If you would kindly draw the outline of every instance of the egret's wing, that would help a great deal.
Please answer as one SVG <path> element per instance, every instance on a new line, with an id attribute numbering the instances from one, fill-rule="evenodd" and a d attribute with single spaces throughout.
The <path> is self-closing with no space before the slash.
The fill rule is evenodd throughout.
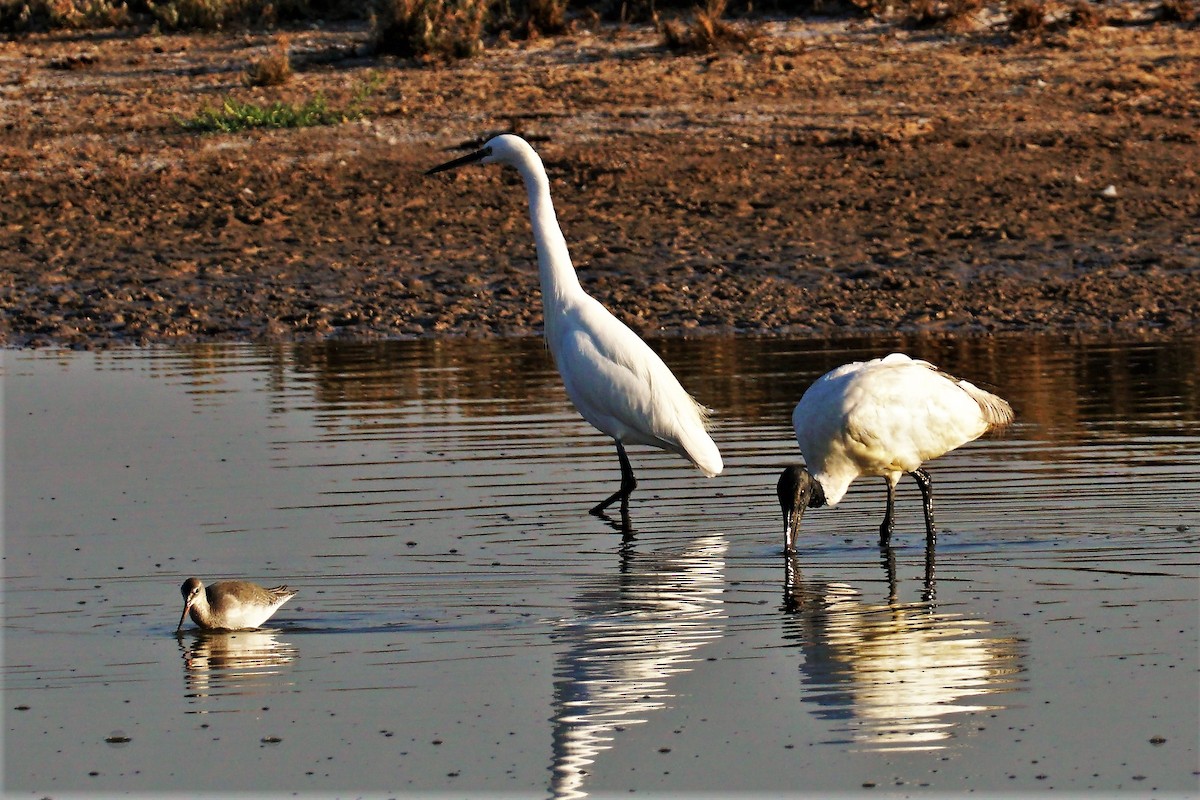
<path id="1" fill-rule="evenodd" d="M 614 317 L 597 302 L 580 304 L 572 310 L 555 352 L 556 361 L 568 395 L 585 419 L 603 432 L 623 442 L 652 445 L 684 455 L 712 475 L 721 472 L 720 455 L 706 432 L 703 408 L 686 392 L 658 355 L 630 329 Z"/>

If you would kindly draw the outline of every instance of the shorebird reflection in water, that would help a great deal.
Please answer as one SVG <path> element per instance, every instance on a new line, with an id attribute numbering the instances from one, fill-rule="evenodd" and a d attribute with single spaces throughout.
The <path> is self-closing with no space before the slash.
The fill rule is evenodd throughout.
<path id="1" fill-rule="evenodd" d="M 996 695 L 1013 689 L 1022 671 L 1020 641 L 1015 637 L 994 635 L 992 623 L 937 611 L 930 601 L 907 604 L 895 602 L 895 565 L 888 552 L 882 558 L 889 582 L 889 603 L 877 605 L 864 603 L 859 592 L 846 584 L 803 580 L 796 556 L 787 558 L 784 593 L 784 639 L 798 646 L 803 656 L 800 666 L 804 702 L 813 704 L 815 716 L 834 722 L 834 729 L 865 748 L 884 750 L 939 749 L 956 734 L 956 715 L 1000 708 Z M 925 595 L 932 594 L 932 560 L 927 559 Z"/>
<path id="2" fill-rule="evenodd" d="M 272 630 L 247 630 L 234 632 L 199 632 L 192 636 L 179 638 L 184 666 L 186 697 L 194 700 L 225 695 L 242 695 L 289 691 L 295 682 L 288 676 L 289 666 L 296 658 L 297 650 L 291 643 L 279 639 L 279 632 Z"/>
<path id="3" fill-rule="evenodd" d="M 669 685 L 672 677 L 691 670 L 703 645 L 721 637 L 726 614 L 722 599 L 727 540 L 717 535 L 696 538 L 683 552 L 638 553 L 630 543 L 623 547 L 620 571 L 599 577 L 573 601 L 577 616 L 558 627 L 552 638 L 567 643 L 555 667 L 552 794 L 561 799 L 586 797 L 585 783 L 591 766 L 602 753 L 612 748 L 621 728 L 646 721 L 653 713 L 670 707 L 674 696 Z"/>

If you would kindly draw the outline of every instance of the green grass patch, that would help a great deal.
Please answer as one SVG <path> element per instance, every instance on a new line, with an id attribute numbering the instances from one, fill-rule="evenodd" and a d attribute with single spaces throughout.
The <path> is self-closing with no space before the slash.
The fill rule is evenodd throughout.
<path id="1" fill-rule="evenodd" d="M 192 118 L 179 120 L 180 125 L 187 130 L 204 133 L 233 133 L 255 128 L 296 128 L 339 124 L 361 118 L 364 112 L 357 109 L 339 110 L 330 108 L 325 98 L 319 95 L 304 103 L 297 105 L 278 102 L 265 106 L 226 97 L 220 107 L 206 106 Z"/>
<path id="2" fill-rule="evenodd" d="M 267 105 L 239 101 L 231 97 L 225 97 L 219 107 L 206 106 L 191 118 L 176 118 L 176 122 L 186 130 L 203 133 L 233 133 L 256 128 L 298 128 L 340 124 L 361 119 L 366 116 L 365 100 L 381 86 L 382 78 L 372 72 L 356 89 L 348 106 L 339 109 L 331 107 L 324 95 L 320 94 L 301 104 L 277 102 Z"/>

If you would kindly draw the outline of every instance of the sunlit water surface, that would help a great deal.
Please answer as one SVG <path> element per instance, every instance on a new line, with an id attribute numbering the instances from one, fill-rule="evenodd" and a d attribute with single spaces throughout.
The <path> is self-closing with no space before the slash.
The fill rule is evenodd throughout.
<path id="1" fill-rule="evenodd" d="M 264 347 L 216 346 L 94 353 L 4 352 L 4 790 L 37 796 L 103 792 L 535 795 L 698 793 L 1093 790 L 1182 795 L 1197 792 L 1200 437 L 1200 342 L 1075 344 L 1047 337 L 861 339 L 831 342 L 722 337 L 654 342 L 685 385 L 711 408 L 727 472 L 707 480 L 677 458 L 639 448 L 630 450 L 641 484 L 631 503 L 631 535 L 586 511 L 619 480 L 614 448 L 571 410 L 540 340 L 417 342 Z M 784 559 L 774 483 L 780 467 L 798 459 L 789 412 L 811 380 L 836 365 L 898 349 L 929 359 L 1011 399 L 1019 420 L 1002 438 L 977 441 L 931 464 L 940 532 L 936 554 L 925 551 L 919 496 L 910 480 L 901 483 L 893 550 L 876 545 L 884 495 L 881 479 L 859 481 L 839 507 L 806 514 L 796 559 Z M 184 578 L 286 582 L 301 592 L 259 632 L 175 635 Z"/>

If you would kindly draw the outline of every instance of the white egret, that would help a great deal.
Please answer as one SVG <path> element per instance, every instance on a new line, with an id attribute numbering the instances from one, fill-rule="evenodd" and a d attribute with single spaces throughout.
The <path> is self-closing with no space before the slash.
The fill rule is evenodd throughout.
<path id="1" fill-rule="evenodd" d="M 637 484 L 624 445 L 648 445 L 678 454 L 690 460 L 705 476 L 713 477 L 724 469 L 720 453 L 707 431 L 707 411 L 688 394 L 658 355 L 638 336 L 581 287 L 551 202 L 549 181 L 540 157 L 524 139 L 507 133 L 490 139 L 480 150 L 430 169 L 428 175 L 473 163 L 510 165 L 519 172 L 527 191 L 542 292 L 545 337 L 569 397 L 583 418 L 615 441 L 622 475 L 620 489 L 591 509 L 597 516 L 619 499 L 623 517 L 627 514 L 629 496 Z"/>
<path id="2" fill-rule="evenodd" d="M 794 552 L 794 543 L 806 507 L 836 506 L 857 476 L 883 476 L 887 484 L 887 504 L 880 530 L 880 545 L 888 545 L 892 531 L 895 487 L 903 473 L 913 474 L 922 494 L 928 543 L 932 544 L 936 537 L 933 515 L 931 479 L 922 464 L 1011 422 L 1014 413 L 1008 402 L 965 381 L 940 371 L 930 363 L 896 353 L 883 358 L 843 365 L 822 376 L 807 390 L 793 412 L 793 426 L 806 464 L 785 468 L 776 487 L 785 520 L 785 552 Z"/>
<path id="3" fill-rule="evenodd" d="M 186 603 L 176 630 L 181 629 L 185 617 L 190 613 L 193 620 L 200 628 L 211 630 L 241 630 L 257 628 L 267 621 L 282 605 L 298 593 L 286 586 L 264 588 L 252 582 L 241 580 L 228 580 L 218 581 L 206 587 L 199 579 L 191 577 L 181 586 L 181 593 Z"/>

